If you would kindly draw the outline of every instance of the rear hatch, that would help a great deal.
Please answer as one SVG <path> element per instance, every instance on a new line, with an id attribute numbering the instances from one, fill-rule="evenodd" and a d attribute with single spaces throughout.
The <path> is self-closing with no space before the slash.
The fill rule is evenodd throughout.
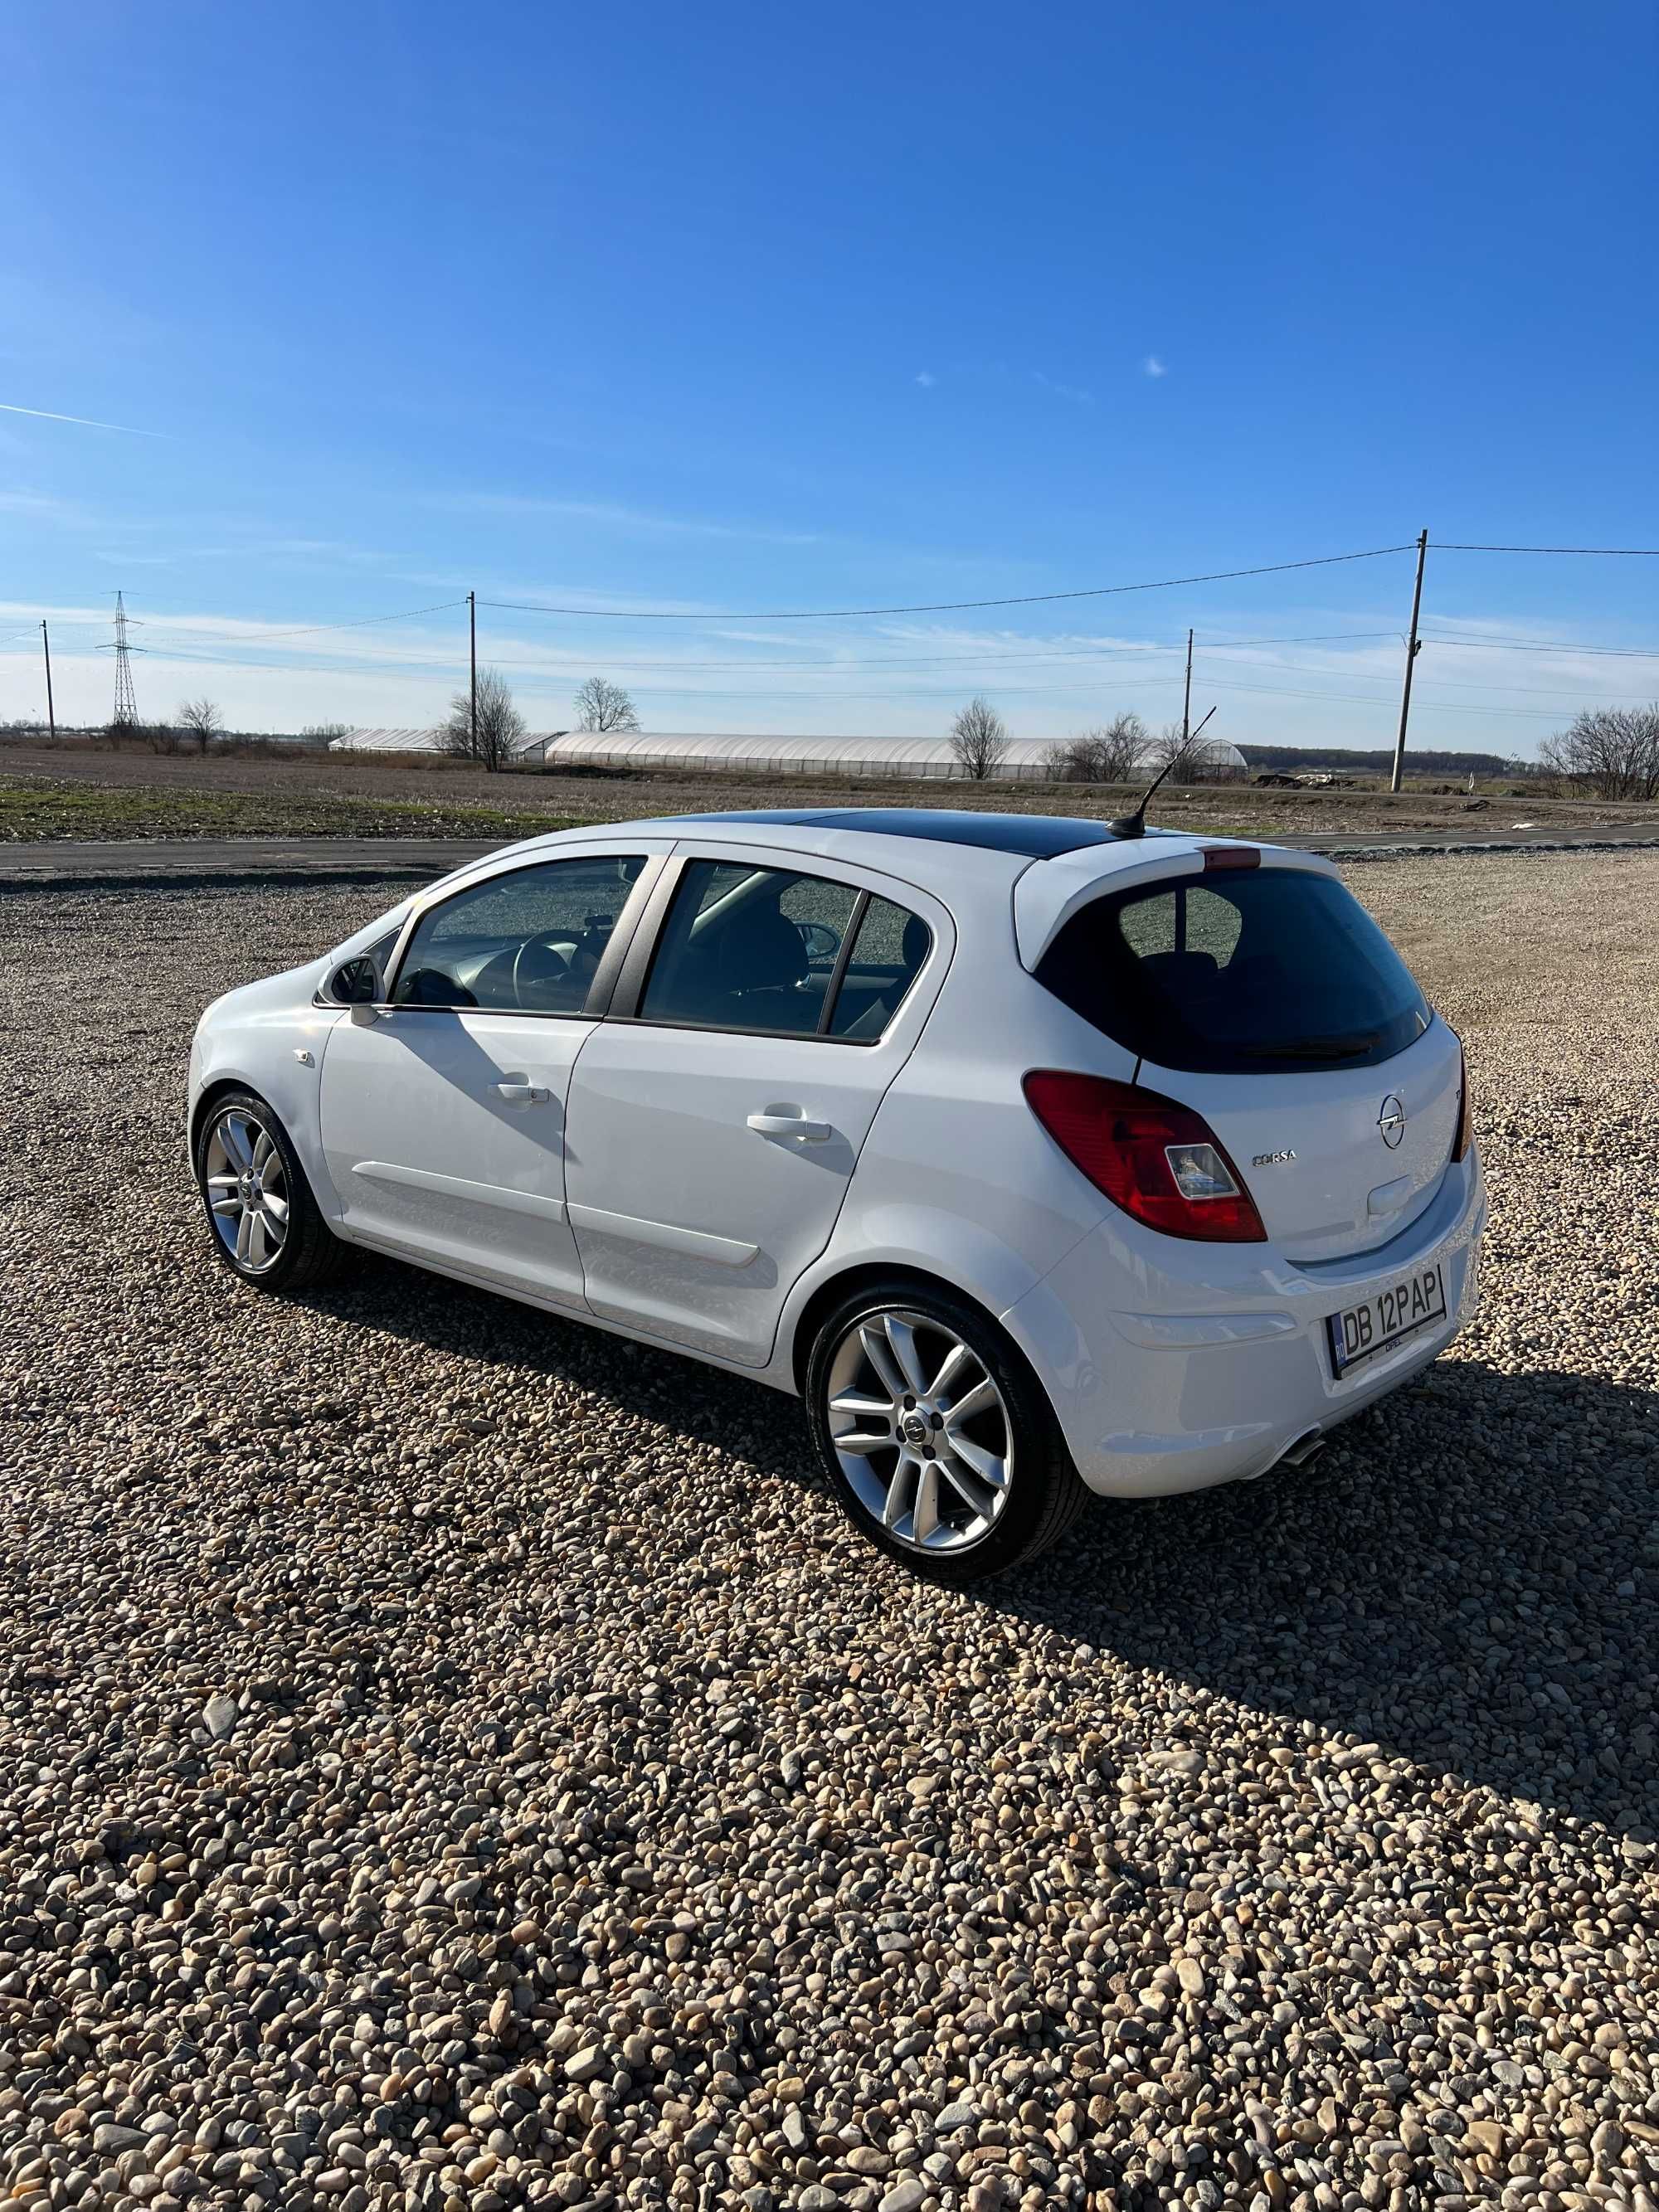
<path id="1" fill-rule="evenodd" d="M 1457 1037 L 1437 1018 L 1387 938 L 1333 873 L 1239 858 L 1236 848 L 1220 867 L 1109 892 L 1082 907 L 1061 927 L 1036 969 L 1038 980 L 1139 1059 L 1136 1083 L 1194 1109 L 1208 1123 L 1255 1201 L 1268 1237 L 1289 1258 L 1310 1261 L 1365 1253 L 1399 1236 L 1432 1200 L 1448 1166 L 1458 1123 L 1462 1057 Z"/>

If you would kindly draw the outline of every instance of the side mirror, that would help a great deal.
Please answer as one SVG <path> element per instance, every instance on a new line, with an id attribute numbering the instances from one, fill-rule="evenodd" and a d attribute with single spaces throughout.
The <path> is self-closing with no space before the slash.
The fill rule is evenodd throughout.
<path id="1" fill-rule="evenodd" d="M 374 1004 L 379 997 L 380 988 L 379 973 L 374 961 L 366 956 L 360 956 L 343 963 L 334 970 L 328 981 L 328 994 L 335 1002 L 353 1006 Z"/>

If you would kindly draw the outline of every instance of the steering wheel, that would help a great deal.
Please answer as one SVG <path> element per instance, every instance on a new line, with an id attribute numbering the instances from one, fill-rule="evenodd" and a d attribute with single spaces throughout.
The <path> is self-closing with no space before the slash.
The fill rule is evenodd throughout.
<path id="1" fill-rule="evenodd" d="M 521 942 L 512 957 L 511 982 L 513 994 L 520 1007 L 531 1003 L 528 994 L 562 982 L 570 975 L 573 958 L 551 940 L 530 938 Z"/>

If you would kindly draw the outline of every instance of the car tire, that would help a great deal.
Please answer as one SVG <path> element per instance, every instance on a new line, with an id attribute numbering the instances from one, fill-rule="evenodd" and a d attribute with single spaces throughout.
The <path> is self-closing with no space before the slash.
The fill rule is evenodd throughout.
<path id="1" fill-rule="evenodd" d="M 219 1095 L 202 1118 L 194 1150 L 197 1180 L 218 1259 L 238 1279 L 265 1292 L 284 1293 L 317 1287 L 337 1275 L 349 1254 L 322 1218 L 291 1139 L 270 1105 L 256 1093 L 240 1090 Z"/>
<path id="2" fill-rule="evenodd" d="M 960 1589 L 987 1580 L 1037 1558 L 1065 1534 L 1091 1496 L 1073 1465 L 1048 1401 L 1021 1353 L 988 1314 L 938 1286 L 898 1277 L 863 1285 L 823 1317 L 811 1344 L 805 1377 L 807 1415 L 815 1446 L 832 1488 L 849 1519 L 872 1543 L 926 1578 Z"/>

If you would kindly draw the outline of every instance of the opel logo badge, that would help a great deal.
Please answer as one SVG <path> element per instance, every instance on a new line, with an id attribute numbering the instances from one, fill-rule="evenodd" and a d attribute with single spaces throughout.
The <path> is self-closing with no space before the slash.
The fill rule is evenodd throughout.
<path id="1" fill-rule="evenodd" d="M 902 1433 L 906 1441 L 913 1444 L 919 1444 L 925 1442 L 930 1431 L 927 1419 L 920 1413 L 914 1412 L 907 1415 L 902 1424 Z"/>
<path id="2" fill-rule="evenodd" d="M 1397 1148 L 1402 1141 L 1407 1118 L 1403 1104 L 1397 1096 L 1390 1094 L 1382 1101 L 1376 1125 L 1386 1146 L 1392 1149 Z"/>

